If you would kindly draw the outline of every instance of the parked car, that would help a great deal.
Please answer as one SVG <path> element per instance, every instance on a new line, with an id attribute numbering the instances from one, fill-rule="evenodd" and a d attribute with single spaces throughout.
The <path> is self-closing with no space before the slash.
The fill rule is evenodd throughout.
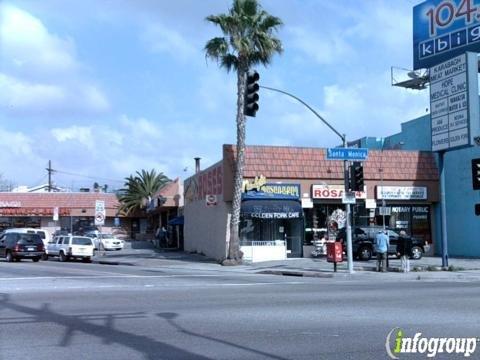
<path id="1" fill-rule="evenodd" d="M 375 255 L 374 246 L 376 234 L 384 229 L 380 227 L 355 227 L 352 232 L 352 249 L 354 256 L 361 260 L 370 260 Z M 428 248 L 428 244 L 414 237 L 407 236 L 404 237 L 412 240 L 412 256 L 411 258 L 416 260 L 421 259 L 423 255 Z M 401 236 L 396 232 L 390 229 L 386 229 L 389 237 L 390 243 L 388 250 L 388 255 L 397 255 L 397 247 L 398 241 Z"/>
<path id="2" fill-rule="evenodd" d="M 92 231 L 85 234 L 87 236 L 93 239 L 95 247 L 95 251 L 100 249 L 100 242 L 105 250 L 119 250 L 123 249 L 124 245 L 124 241 L 109 233 L 102 233 L 98 231 Z"/>
<path id="3" fill-rule="evenodd" d="M 21 259 L 28 258 L 35 262 L 38 262 L 45 252 L 45 248 L 42 239 L 38 234 L 24 233 L 17 233 L 10 231 L 8 232 L 4 232 L 0 237 L 0 257 L 4 257 L 7 262 L 20 261 Z"/>
<path id="4" fill-rule="evenodd" d="M 91 238 L 84 236 L 67 235 L 65 236 L 58 236 L 51 242 L 47 246 L 44 258 L 46 260 L 50 257 L 59 257 L 61 263 L 73 258 L 79 258 L 85 261 L 91 261 L 91 259 L 94 254 L 94 245 Z"/>
<path id="5" fill-rule="evenodd" d="M 4 231 L 4 233 L 24 233 L 35 234 L 39 235 L 42 240 L 44 244 L 45 248 L 50 241 L 51 241 L 52 237 L 52 236 L 48 230 L 39 228 L 9 228 Z"/>

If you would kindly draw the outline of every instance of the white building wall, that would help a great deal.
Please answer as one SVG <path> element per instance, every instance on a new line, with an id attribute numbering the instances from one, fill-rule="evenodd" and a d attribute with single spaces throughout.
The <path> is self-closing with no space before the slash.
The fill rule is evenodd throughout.
<path id="1" fill-rule="evenodd" d="M 219 260 L 225 259 L 227 254 L 227 244 L 229 237 L 229 222 L 231 205 L 223 201 L 221 195 L 217 195 L 217 205 L 207 208 L 205 199 L 186 203 L 184 209 L 184 247 L 185 251 L 201 253 L 209 257 Z"/>

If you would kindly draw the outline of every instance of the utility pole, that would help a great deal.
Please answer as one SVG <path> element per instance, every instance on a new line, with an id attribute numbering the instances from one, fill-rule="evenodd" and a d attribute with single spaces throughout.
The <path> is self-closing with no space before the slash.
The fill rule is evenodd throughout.
<path id="1" fill-rule="evenodd" d="M 52 184 L 51 177 L 53 170 L 51 167 L 51 160 L 49 160 L 48 164 L 48 168 L 46 168 L 46 169 L 48 173 L 48 192 L 51 192 L 52 190 Z"/>
<path id="2" fill-rule="evenodd" d="M 312 108 L 309 105 L 299 98 L 285 91 L 274 88 L 263 86 L 259 86 L 262 88 L 273 91 L 282 93 L 293 98 L 298 101 L 309 109 L 313 113 L 339 137 L 342 141 L 343 147 L 346 148 L 347 144 L 346 135 L 340 133 L 322 117 Z M 345 204 L 346 208 L 346 221 L 347 249 L 348 269 L 350 274 L 354 273 L 353 266 L 352 240 L 351 225 L 351 213 L 350 204 Z M 344 190 L 345 194 L 350 191 L 348 184 L 348 160 L 344 160 Z"/>

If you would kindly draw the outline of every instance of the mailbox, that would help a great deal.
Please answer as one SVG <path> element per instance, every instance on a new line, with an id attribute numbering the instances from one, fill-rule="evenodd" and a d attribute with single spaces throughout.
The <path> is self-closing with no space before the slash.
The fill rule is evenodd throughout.
<path id="1" fill-rule="evenodd" d="M 342 243 L 340 242 L 331 242 L 327 243 L 327 262 L 331 262 L 335 263 L 344 261 L 343 260 L 343 254 Z"/>

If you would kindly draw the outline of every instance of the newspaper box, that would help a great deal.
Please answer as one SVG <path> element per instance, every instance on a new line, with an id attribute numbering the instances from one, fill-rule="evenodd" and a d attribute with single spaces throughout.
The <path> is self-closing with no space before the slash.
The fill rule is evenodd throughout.
<path id="1" fill-rule="evenodd" d="M 331 262 L 335 263 L 344 261 L 343 260 L 343 255 L 342 246 L 341 242 L 331 242 L 327 243 L 327 262 Z"/>

